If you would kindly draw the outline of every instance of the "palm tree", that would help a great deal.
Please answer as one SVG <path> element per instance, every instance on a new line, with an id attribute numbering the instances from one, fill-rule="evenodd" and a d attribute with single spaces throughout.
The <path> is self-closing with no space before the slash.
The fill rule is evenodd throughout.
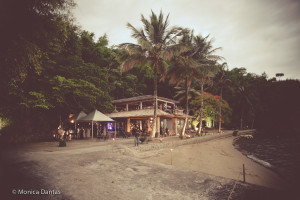
<path id="1" fill-rule="evenodd" d="M 257 100 L 256 90 L 251 88 L 251 83 L 253 78 L 251 74 L 247 73 L 245 68 L 235 68 L 230 71 L 230 74 L 231 84 L 234 89 L 234 95 L 236 95 L 236 99 L 235 106 L 239 108 L 238 109 L 240 112 L 240 129 L 243 129 L 244 125 L 244 121 L 245 115 L 252 115 L 253 118 L 255 114 L 254 104 L 256 98 Z"/>
<path id="2" fill-rule="evenodd" d="M 199 50 L 200 49 L 196 46 L 195 46 L 193 41 L 194 39 L 193 32 L 189 33 L 185 33 L 179 43 L 180 44 L 184 45 L 184 50 L 179 53 L 180 54 L 173 57 L 172 63 L 169 68 L 168 70 L 168 74 L 170 77 L 170 82 L 172 83 L 176 83 L 177 87 L 181 82 L 185 81 L 185 100 L 186 110 L 185 108 L 186 113 L 184 126 L 181 133 L 181 137 L 184 135 L 187 124 L 189 111 L 188 101 L 189 99 L 189 91 L 191 86 L 192 80 L 197 78 L 199 74 L 199 70 L 197 68 L 199 64 L 197 60 L 197 54 Z"/>
<path id="3" fill-rule="evenodd" d="M 212 85 L 212 78 L 214 77 L 216 68 L 215 69 L 215 65 L 211 64 L 212 65 L 202 65 L 197 69 L 200 71 L 200 75 L 198 77 L 199 83 L 200 81 L 201 89 L 201 102 L 200 111 L 199 122 L 199 126 L 197 134 L 200 134 L 202 129 L 203 114 L 204 104 L 204 85 Z"/>
<path id="4" fill-rule="evenodd" d="M 186 94 L 185 87 L 184 87 L 180 85 L 179 87 L 175 87 L 175 94 L 174 98 L 177 100 L 183 105 L 186 103 Z M 192 84 L 189 90 L 188 100 L 190 101 L 192 99 L 197 98 L 195 97 L 200 96 L 200 92 L 194 88 L 192 86 Z"/>
<path id="5" fill-rule="evenodd" d="M 219 70 L 219 71 L 215 78 L 216 82 L 216 84 L 220 89 L 219 109 L 219 118 L 218 133 L 221 133 L 222 119 L 222 104 L 223 88 L 229 85 L 230 81 L 231 83 L 230 78 L 229 80 L 227 76 L 228 71 L 228 67 L 226 62 L 225 62 L 218 66 Z"/>
<path id="6" fill-rule="evenodd" d="M 216 65 L 218 60 L 220 60 L 225 59 L 222 57 L 214 54 L 216 51 L 221 49 L 220 47 L 218 48 L 213 48 L 212 44 L 214 40 L 208 40 L 209 36 L 203 37 L 200 35 L 195 37 L 195 44 L 199 49 L 199 51 L 197 59 L 199 64 L 200 64 L 197 69 L 199 74 L 198 79 L 200 83 L 201 87 L 201 104 L 199 122 L 199 128 L 197 134 L 200 134 L 202 129 L 203 111 L 203 106 L 204 99 L 203 101 L 204 93 L 204 85 L 211 81 L 211 79 L 214 75 L 216 72 Z"/>
<path id="7" fill-rule="evenodd" d="M 121 72 L 127 71 L 139 65 L 145 66 L 146 65 L 150 66 L 153 71 L 154 75 L 154 116 L 152 133 L 152 137 L 154 137 L 156 132 L 157 114 L 157 84 L 158 74 L 165 74 L 166 70 L 166 60 L 170 60 L 172 57 L 174 52 L 178 50 L 178 45 L 176 45 L 176 38 L 181 35 L 182 29 L 178 27 L 173 27 L 169 29 L 169 20 L 168 22 L 169 15 L 164 19 L 162 11 L 160 13 L 158 17 L 153 11 L 150 17 L 150 20 L 148 20 L 141 14 L 141 20 L 143 24 L 143 28 L 137 29 L 128 22 L 127 26 L 132 32 L 131 36 L 137 40 L 137 44 L 129 43 L 124 43 L 118 46 L 126 53 L 124 57 L 121 58 L 123 61 L 121 65 Z"/>

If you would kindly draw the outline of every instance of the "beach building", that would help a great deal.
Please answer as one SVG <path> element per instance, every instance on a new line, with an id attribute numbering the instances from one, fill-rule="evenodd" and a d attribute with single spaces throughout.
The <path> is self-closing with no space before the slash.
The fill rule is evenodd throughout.
<path id="1" fill-rule="evenodd" d="M 140 96 L 122 99 L 114 100 L 113 99 L 112 103 L 114 107 L 114 112 L 105 115 L 115 120 L 116 123 L 108 123 L 108 130 L 112 132 L 116 130 L 118 133 L 123 131 L 132 134 L 133 127 L 139 129 L 144 133 L 151 133 L 153 126 L 154 107 L 154 103 L 155 99 L 153 95 L 143 95 L 145 96 Z M 164 133 L 168 130 L 168 135 L 178 135 L 182 129 L 184 125 L 185 115 L 183 111 L 177 108 L 178 101 L 162 97 L 158 97 L 157 100 L 158 104 L 157 117 L 157 128 L 156 132 L 159 134 Z M 188 116 L 189 120 L 188 127 L 190 127 L 190 122 L 191 116 Z"/>

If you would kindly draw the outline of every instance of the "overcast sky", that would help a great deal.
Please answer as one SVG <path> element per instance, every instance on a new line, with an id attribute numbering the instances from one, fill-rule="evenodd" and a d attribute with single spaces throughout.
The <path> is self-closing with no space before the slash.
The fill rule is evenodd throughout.
<path id="1" fill-rule="evenodd" d="M 259 74 L 266 72 L 269 78 L 274 77 L 276 73 L 285 73 L 285 78 L 300 79 L 300 0 L 75 0 L 77 6 L 73 12 L 78 25 L 83 29 L 95 33 L 96 39 L 106 33 L 109 39 L 110 45 L 119 44 L 125 42 L 136 42 L 130 37 L 131 31 L 126 27 L 127 21 L 136 27 L 143 27 L 140 19 L 141 13 L 148 19 L 152 9 L 157 15 L 161 9 L 166 16 L 170 12 L 169 21 L 171 26 L 180 26 L 193 29 L 195 34 L 209 35 L 215 39 L 214 46 L 224 48 L 217 54 L 225 57 L 230 69 L 237 67 L 245 67 L 248 72 Z"/>

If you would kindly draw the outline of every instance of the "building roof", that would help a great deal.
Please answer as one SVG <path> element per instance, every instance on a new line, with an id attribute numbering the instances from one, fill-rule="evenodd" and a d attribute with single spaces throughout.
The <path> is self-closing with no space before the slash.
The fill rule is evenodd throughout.
<path id="1" fill-rule="evenodd" d="M 101 111 L 96 110 L 92 112 L 85 116 L 85 117 L 78 119 L 78 121 L 104 121 L 102 122 L 114 121 L 114 120 L 100 112 Z"/>
<path id="2" fill-rule="evenodd" d="M 115 112 L 109 114 L 105 114 L 111 118 L 131 118 L 148 117 L 153 117 L 154 113 L 154 109 L 143 109 L 141 110 L 133 110 L 129 111 Z M 184 115 L 171 114 L 163 111 L 159 109 L 157 111 L 157 116 L 162 117 L 167 117 L 172 118 L 176 117 L 179 118 L 183 118 L 186 116 Z M 189 118 L 192 118 L 190 115 Z"/>
<path id="3" fill-rule="evenodd" d="M 113 104 L 128 103 L 132 102 L 149 101 L 154 101 L 154 96 L 152 95 L 145 95 L 143 96 L 139 96 L 127 98 L 120 99 L 114 100 L 112 102 Z M 158 97 L 158 100 L 160 100 L 172 103 L 179 103 L 178 101 L 170 99 L 163 97 Z"/>
<path id="4" fill-rule="evenodd" d="M 84 117 L 88 115 L 84 112 L 82 110 L 81 112 L 75 115 L 69 119 L 67 120 L 71 120 L 78 121 L 79 119 Z"/>

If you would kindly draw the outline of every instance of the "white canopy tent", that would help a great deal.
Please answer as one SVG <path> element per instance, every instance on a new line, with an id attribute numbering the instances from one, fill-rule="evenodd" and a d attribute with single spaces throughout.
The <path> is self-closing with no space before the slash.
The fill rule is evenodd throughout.
<path id="1" fill-rule="evenodd" d="M 82 110 L 81 112 L 75 115 L 69 119 L 68 119 L 72 124 L 73 122 L 71 121 L 74 121 L 75 125 L 75 130 L 76 132 L 77 121 L 80 121 L 78 120 L 88 115 L 84 112 Z"/>
<path id="2" fill-rule="evenodd" d="M 79 119 L 78 120 L 78 121 L 87 122 L 92 122 L 92 140 L 93 138 L 93 123 L 96 122 L 110 122 L 114 121 L 114 120 L 105 115 L 99 111 L 97 110 L 96 110 L 92 112 L 87 115 L 86 116 Z"/>

